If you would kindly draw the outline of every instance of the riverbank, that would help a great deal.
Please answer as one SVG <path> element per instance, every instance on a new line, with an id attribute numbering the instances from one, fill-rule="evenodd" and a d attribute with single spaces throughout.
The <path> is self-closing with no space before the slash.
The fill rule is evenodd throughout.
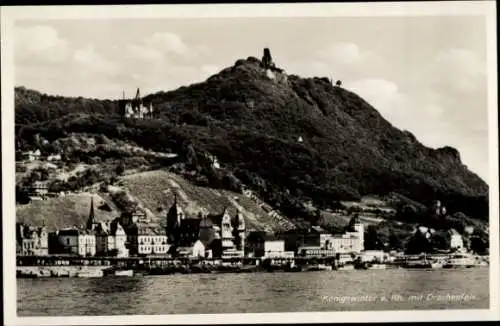
<path id="1" fill-rule="evenodd" d="M 199 264 L 195 265 L 181 264 L 173 265 L 157 266 L 147 268 L 144 266 L 133 268 L 122 268 L 114 266 L 18 266 L 16 272 L 17 278 L 73 277 L 97 277 L 130 276 L 165 275 L 182 274 L 220 274 L 231 273 L 235 274 L 244 273 L 263 273 L 286 272 L 304 272 L 327 271 L 375 270 L 404 269 L 418 269 L 439 270 L 433 267 L 424 268 L 423 266 L 407 267 L 394 264 L 379 264 L 367 267 L 360 267 L 352 265 L 335 266 L 320 264 L 315 264 L 298 266 L 282 265 L 267 266 L 257 265 L 219 265 Z M 486 267 L 483 265 L 472 266 L 472 268 Z"/>

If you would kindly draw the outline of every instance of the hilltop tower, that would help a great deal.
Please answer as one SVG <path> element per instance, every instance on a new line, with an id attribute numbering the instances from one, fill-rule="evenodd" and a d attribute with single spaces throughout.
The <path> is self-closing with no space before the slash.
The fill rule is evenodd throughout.
<path id="1" fill-rule="evenodd" d="M 269 69 L 274 67 L 274 63 L 273 63 L 271 55 L 270 50 L 269 48 L 264 48 L 263 52 L 262 63 L 265 69 Z"/>

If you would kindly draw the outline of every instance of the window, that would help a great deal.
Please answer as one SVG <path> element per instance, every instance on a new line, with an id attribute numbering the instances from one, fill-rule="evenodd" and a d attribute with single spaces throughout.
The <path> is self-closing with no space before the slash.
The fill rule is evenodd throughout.
<path id="1" fill-rule="evenodd" d="M 66 243 L 68 245 L 70 245 L 70 239 L 69 238 L 65 239 L 67 240 Z"/>

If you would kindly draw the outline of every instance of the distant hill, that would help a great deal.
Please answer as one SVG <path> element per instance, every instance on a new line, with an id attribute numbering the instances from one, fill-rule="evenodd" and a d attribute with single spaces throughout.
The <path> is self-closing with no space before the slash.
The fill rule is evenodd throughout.
<path id="1" fill-rule="evenodd" d="M 52 142 L 71 133 L 101 134 L 111 139 L 121 139 L 155 151 L 178 153 L 186 171 L 208 180 L 206 184 L 216 188 L 236 189 L 234 179 L 254 190 L 271 205 L 278 207 L 293 219 L 309 217 L 302 208 L 302 203 L 312 200 L 317 207 L 326 208 L 341 200 L 357 200 L 364 196 L 399 194 L 419 204 L 429 205 L 435 199 L 443 201 L 451 213 L 460 211 L 473 218 L 488 220 L 488 185 L 461 162 L 459 151 L 451 147 L 432 149 L 421 144 L 410 132 L 397 129 L 380 115 L 370 104 L 354 93 L 342 87 L 335 86 L 326 78 L 304 78 L 262 68 L 260 60 L 252 57 L 240 60 L 203 82 L 180 88 L 176 90 L 148 95 L 144 100 L 152 102 L 159 112 L 161 119 L 138 121 L 117 118 L 114 102 L 41 96 L 39 100 L 33 91 L 16 88 L 16 130 L 21 149 L 39 145 L 34 135 L 39 134 Z M 205 152 L 217 156 L 223 167 L 224 176 L 200 160 Z M 29 114 L 33 109 L 37 117 Z"/>

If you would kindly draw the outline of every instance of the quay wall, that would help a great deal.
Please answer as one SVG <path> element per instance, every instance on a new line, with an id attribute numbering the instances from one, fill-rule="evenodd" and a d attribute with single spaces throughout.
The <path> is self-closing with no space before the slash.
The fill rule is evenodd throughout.
<path id="1" fill-rule="evenodd" d="M 53 275 L 61 275 L 76 276 L 77 273 L 83 270 L 91 272 L 96 272 L 104 269 L 109 266 L 16 266 L 16 273 L 24 275 L 35 275 L 38 277 L 49 277 Z"/>

